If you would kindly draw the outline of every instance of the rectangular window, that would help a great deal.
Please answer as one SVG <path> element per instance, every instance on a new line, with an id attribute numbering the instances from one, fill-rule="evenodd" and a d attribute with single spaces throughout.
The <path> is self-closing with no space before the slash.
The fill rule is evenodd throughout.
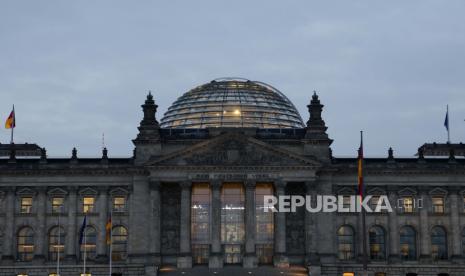
<path id="1" fill-rule="evenodd" d="M 350 208 L 351 204 L 351 197 L 348 195 L 344 195 L 343 198 L 343 207 L 346 208 Z"/>
<path id="2" fill-rule="evenodd" d="M 433 213 L 439 214 L 443 214 L 445 210 L 444 205 L 444 198 L 442 197 L 433 197 L 432 199 Z"/>
<path id="3" fill-rule="evenodd" d="M 92 213 L 94 211 L 95 199 L 94 197 L 84 197 L 83 200 L 83 213 Z"/>
<path id="4" fill-rule="evenodd" d="M 64 202 L 64 198 L 62 197 L 55 197 L 53 198 L 52 199 L 52 213 L 61 213 L 65 210 L 63 210 Z"/>
<path id="5" fill-rule="evenodd" d="M 345 272 L 344 271 L 343 276 L 355 276 L 355 274 L 351 272 Z"/>
<path id="6" fill-rule="evenodd" d="M 373 211 L 373 212 L 375 211 L 377 206 L 380 199 L 380 196 L 372 196 L 372 197 L 370 201 L 370 207 Z"/>
<path id="7" fill-rule="evenodd" d="M 272 184 L 257 184 L 255 190 L 256 224 L 256 231 L 255 235 L 256 239 L 256 252 L 259 264 L 270 264 L 273 262 L 274 230 L 274 214 L 269 208 L 264 206 L 264 196 L 271 196 L 274 194 L 274 190 Z M 269 210 L 265 210 L 266 207 Z"/>
<path id="8" fill-rule="evenodd" d="M 191 204 L 191 238 L 192 246 L 193 262 L 197 264 L 207 264 L 209 259 L 210 230 L 210 223 L 211 201 L 210 188 L 209 184 L 198 183 L 193 185 L 192 189 Z"/>
<path id="9" fill-rule="evenodd" d="M 124 197 L 114 197 L 113 200 L 113 212 L 125 212 L 126 210 L 126 198 Z"/>
<path id="10" fill-rule="evenodd" d="M 404 213 L 413 213 L 414 207 L 414 202 L 413 197 L 403 197 L 402 202 L 402 208 Z"/>
<path id="11" fill-rule="evenodd" d="M 32 205 L 33 201 L 32 197 L 22 197 L 21 200 L 21 207 L 20 211 L 21 213 L 26 214 L 32 213 Z"/>

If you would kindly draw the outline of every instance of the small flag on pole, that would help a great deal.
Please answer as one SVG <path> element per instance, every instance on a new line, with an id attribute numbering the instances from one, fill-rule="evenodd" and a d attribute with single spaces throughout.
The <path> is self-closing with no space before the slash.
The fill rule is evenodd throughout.
<path id="1" fill-rule="evenodd" d="M 14 107 L 13 105 L 13 109 L 7 119 L 5 123 L 5 128 L 7 129 L 11 129 L 15 127 L 15 114 Z"/>
<path id="2" fill-rule="evenodd" d="M 445 118 L 444 125 L 447 131 L 448 135 L 448 142 L 450 142 L 450 136 L 449 121 L 449 115 L 448 104 L 447 106 L 446 116 Z"/>
<path id="3" fill-rule="evenodd" d="M 107 245 L 110 245 L 111 243 L 111 236 L 112 224 L 112 220 L 111 213 L 110 215 L 105 228 L 106 228 L 106 241 Z"/>
<path id="4" fill-rule="evenodd" d="M 361 137 L 360 146 L 358 152 L 358 192 L 359 196 L 363 199 L 364 191 L 363 172 L 363 132 L 361 132 Z"/>
<path id="5" fill-rule="evenodd" d="M 87 224 L 86 221 L 86 216 L 85 216 L 81 227 L 80 229 L 79 236 L 80 234 L 79 239 L 79 243 L 80 245 L 83 244 L 84 237 L 86 225 Z"/>

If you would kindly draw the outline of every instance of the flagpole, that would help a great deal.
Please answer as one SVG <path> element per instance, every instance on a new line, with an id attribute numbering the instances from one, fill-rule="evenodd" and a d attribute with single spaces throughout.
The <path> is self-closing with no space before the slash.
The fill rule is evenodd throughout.
<path id="1" fill-rule="evenodd" d="M 14 142 L 14 133 L 15 123 L 16 125 L 15 121 L 15 117 L 14 104 L 13 105 L 13 123 L 11 129 L 11 139 L 10 143 L 13 144 Z"/>
<path id="2" fill-rule="evenodd" d="M 111 223 L 110 228 L 110 245 L 109 252 L 110 250 L 109 257 L 109 276 L 113 275 L 112 274 L 112 227 L 113 223 L 112 218 L 112 209 L 111 207 L 110 214 L 110 219 Z"/>
<path id="3" fill-rule="evenodd" d="M 57 276 L 60 276 L 60 255 L 61 237 L 60 219 L 61 206 L 60 204 L 57 221 L 58 221 L 58 239 L 57 256 Z"/>
<path id="4" fill-rule="evenodd" d="M 366 219 L 365 208 L 362 207 L 361 213 L 362 219 L 362 227 L 363 253 L 363 258 L 362 262 L 363 266 L 363 275 L 366 276 L 368 275 L 367 262 L 367 245 L 366 224 Z M 364 163 L 363 160 L 364 156 L 363 151 L 363 131 L 360 131 L 361 147 L 362 154 L 361 157 L 362 170 L 361 171 L 362 181 L 364 181 L 364 172 L 363 168 Z M 362 203 L 364 195 L 365 186 L 363 182 L 361 191 L 359 191 L 361 203 Z"/>
<path id="5" fill-rule="evenodd" d="M 447 106 L 447 127 L 448 139 L 448 143 L 450 143 L 450 127 L 449 120 L 450 122 L 449 117 L 449 112 L 448 103 Z"/>
<path id="6" fill-rule="evenodd" d="M 83 270 L 83 274 L 86 275 L 86 260 L 87 256 L 86 251 L 87 253 L 86 235 L 87 225 L 85 225 L 84 230 L 84 255 Z"/>

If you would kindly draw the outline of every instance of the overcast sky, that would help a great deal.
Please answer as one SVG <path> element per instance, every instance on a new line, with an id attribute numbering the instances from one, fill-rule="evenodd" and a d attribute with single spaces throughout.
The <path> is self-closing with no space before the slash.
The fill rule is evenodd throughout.
<path id="1" fill-rule="evenodd" d="M 159 109 L 156 116 L 160 120 L 171 102 L 190 89 L 219 77 L 241 77 L 266 82 L 281 90 L 296 105 L 304 120 L 308 119 L 307 105 L 313 90 L 317 90 L 324 105 L 324 115 L 335 156 L 355 156 L 359 141 L 359 130 L 365 130 L 365 151 L 368 156 L 384 156 L 391 145 L 398 156 L 412 156 L 423 142 L 446 142 L 447 134 L 443 125 L 447 103 L 450 107 L 451 138 L 453 142 L 465 141 L 465 1 L 346 1 L 169 1 L 0 1 L 0 112 L 2 126 L 14 103 L 17 115 L 16 142 L 36 143 L 47 148 L 49 156 L 68 156 L 75 145 L 80 156 L 100 156 L 102 132 L 111 156 L 130 156 L 142 113 L 140 107 L 148 90 L 153 90 Z M 2 128 L 0 142 L 9 143 L 10 132 Z"/>

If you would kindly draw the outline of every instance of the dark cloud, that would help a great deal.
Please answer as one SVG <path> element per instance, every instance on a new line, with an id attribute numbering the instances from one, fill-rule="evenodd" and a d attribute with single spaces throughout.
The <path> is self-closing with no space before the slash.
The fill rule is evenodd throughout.
<path id="1" fill-rule="evenodd" d="M 446 140 L 446 133 L 443 124 L 446 103 L 450 104 L 451 134 L 454 141 L 463 141 L 465 137 L 465 40 L 464 1 L 287 1 L 234 1 L 170 1 L 166 3 L 154 1 L 74 1 L 1 1 L 0 6 L 0 112 L 6 118 L 14 102 L 16 106 L 18 126 L 16 130 L 16 141 L 36 142 L 48 148 L 51 156 L 69 155 L 72 147 L 77 145 L 81 155 L 99 155 L 103 131 L 112 156 L 129 155 L 141 116 L 140 106 L 148 89 L 153 90 L 159 107 L 158 118 L 179 95 L 193 87 L 218 77 L 237 76 L 267 82 L 281 90 L 295 103 L 305 120 L 308 116 L 306 105 L 314 88 L 318 91 L 325 106 L 324 115 L 336 155 L 354 155 L 358 144 L 358 130 L 366 130 L 367 155 L 384 155 L 390 145 L 400 155 L 413 155 L 420 143 Z M 1 142 L 9 142 L 9 131 L 3 130 L 0 135 Z"/>

